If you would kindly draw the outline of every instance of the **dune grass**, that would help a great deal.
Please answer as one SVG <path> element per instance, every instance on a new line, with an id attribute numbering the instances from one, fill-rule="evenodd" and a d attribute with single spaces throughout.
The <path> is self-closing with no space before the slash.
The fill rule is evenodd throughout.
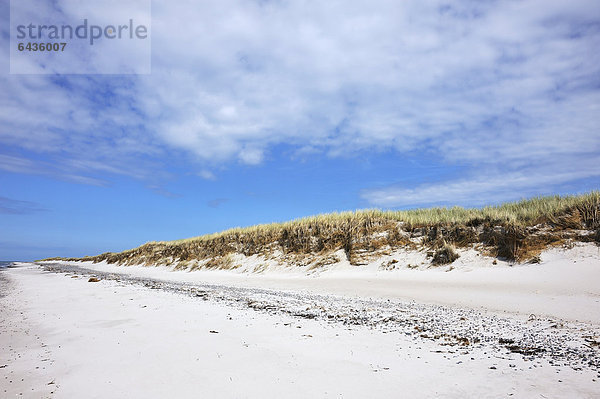
<path id="1" fill-rule="evenodd" d="M 256 236 L 267 236 L 276 235 L 282 231 L 288 229 L 304 231 L 308 233 L 312 231 L 337 229 L 349 224 L 356 227 L 380 224 L 384 221 L 393 221 L 403 223 L 409 228 L 439 225 L 464 224 L 471 224 L 483 221 L 487 221 L 499 224 L 509 224 L 524 227 L 546 222 L 555 223 L 562 223 L 561 218 L 571 210 L 576 209 L 588 223 L 597 224 L 600 216 L 598 207 L 600 203 L 600 190 L 580 195 L 536 197 L 515 202 L 509 202 L 494 206 L 487 206 L 482 208 L 444 207 L 425 208 L 395 211 L 388 211 L 373 209 L 343 212 L 337 212 L 306 217 L 283 223 L 262 224 L 243 228 L 238 227 L 217 233 L 179 240 L 154 242 L 167 245 L 176 245 L 198 241 L 209 241 L 224 237 L 243 235 Z"/>
<path id="2" fill-rule="evenodd" d="M 343 248 L 352 263 L 356 252 L 375 252 L 381 248 L 415 248 L 415 237 L 421 237 L 419 244 L 432 249 L 439 249 L 452 245 L 458 248 L 478 243 L 490 249 L 490 253 L 499 257 L 520 260 L 533 256 L 544 248 L 565 238 L 556 231 L 582 229 L 595 231 L 595 236 L 600 238 L 600 191 L 593 191 L 580 195 L 539 197 L 480 208 L 444 207 L 394 211 L 388 211 L 373 209 L 317 215 L 282 223 L 273 223 L 226 230 L 222 232 L 174 241 L 149 242 L 137 248 L 117 253 L 108 253 L 96 256 L 70 260 L 89 260 L 123 264 L 192 263 L 205 260 L 208 268 L 224 267 L 219 259 L 227 259 L 228 254 L 239 253 L 249 256 L 278 250 L 285 254 L 323 254 Z M 541 234 L 535 226 L 544 226 L 545 232 Z M 581 237 L 588 240 L 594 234 L 589 234 Z"/>

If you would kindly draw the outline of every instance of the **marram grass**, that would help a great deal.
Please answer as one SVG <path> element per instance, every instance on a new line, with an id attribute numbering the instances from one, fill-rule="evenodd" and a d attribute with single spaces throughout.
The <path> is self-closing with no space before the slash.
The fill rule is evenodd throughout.
<path id="1" fill-rule="evenodd" d="M 149 242 L 137 248 L 121 252 L 69 260 L 88 260 L 122 264 L 196 264 L 202 262 L 210 268 L 226 265 L 229 254 L 238 253 L 248 256 L 256 254 L 271 254 L 277 251 L 298 259 L 306 255 L 326 256 L 336 250 L 343 249 L 351 263 L 360 264 L 358 258 L 365 253 L 377 254 L 382 248 L 393 249 L 402 248 L 440 250 L 448 245 L 459 247 L 478 245 L 489 254 L 509 259 L 522 260 L 535 256 L 546 247 L 570 240 L 600 241 L 600 191 L 579 195 L 537 197 L 525 200 L 480 208 L 429 208 L 399 211 L 386 211 L 374 209 L 316 215 L 287 222 L 258 225 L 244 228 L 235 228 L 212 234 L 175 241 Z"/>
<path id="2" fill-rule="evenodd" d="M 373 209 L 323 214 L 303 218 L 283 223 L 262 224 L 243 228 L 238 227 L 217 233 L 179 240 L 156 242 L 161 244 L 174 245 L 197 241 L 209 241 L 218 238 L 236 235 L 271 235 L 285 229 L 311 230 L 316 228 L 325 229 L 331 229 L 349 223 L 356 226 L 366 225 L 384 220 L 401 222 L 411 227 L 420 227 L 437 225 L 462 224 L 480 220 L 486 220 L 502 224 L 507 223 L 523 227 L 532 226 L 540 223 L 556 221 L 570 210 L 577 209 L 589 211 L 594 215 L 592 219 L 597 223 L 600 218 L 600 191 L 593 191 L 587 194 L 563 196 L 556 195 L 550 196 L 536 197 L 515 202 L 509 202 L 494 206 L 488 206 L 481 208 L 445 207 L 425 208 L 397 211 L 388 211 Z"/>

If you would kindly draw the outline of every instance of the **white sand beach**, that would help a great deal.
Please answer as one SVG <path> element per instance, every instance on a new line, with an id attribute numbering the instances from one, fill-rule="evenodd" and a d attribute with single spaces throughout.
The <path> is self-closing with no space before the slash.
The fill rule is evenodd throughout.
<path id="1" fill-rule="evenodd" d="M 298 268 L 283 268 L 275 264 L 263 272 L 255 272 L 265 261 L 258 256 L 244 259 L 241 267 L 232 271 L 209 270 L 185 271 L 174 271 L 173 267 L 119 266 L 103 263 L 77 262 L 70 263 L 95 270 L 179 282 L 200 282 L 230 286 L 264 288 L 349 296 L 410 300 L 524 314 L 546 315 L 574 321 L 586 321 L 600 324 L 600 254 L 600 247 L 594 244 L 579 244 L 570 249 L 556 248 L 545 251 L 541 256 L 542 263 L 515 265 L 500 261 L 493 265 L 493 259 L 478 255 L 473 251 L 460 251 L 461 257 L 450 266 L 420 270 L 412 270 L 405 267 L 390 271 L 379 269 L 382 258 L 364 266 L 352 266 L 347 262 L 326 266 L 311 275 Z M 408 253 L 409 258 L 404 263 L 417 263 L 423 255 L 419 253 Z"/>
<path id="2" fill-rule="evenodd" d="M 501 344 L 452 345 L 375 323 L 341 323 L 317 317 L 300 317 L 283 310 L 242 306 L 161 289 L 100 277 L 98 282 L 88 282 L 88 275 L 48 272 L 33 264 L 5 270 L 3 276 L 10 281 L 4 297 L 0 297 L 0 396 L 39 398 L 163 398 L 167 397 L 258 398 L 298 397 L 375 398 L 409 397 L 416 398 L 512 397 L 527 398 L 595 398 L 600 394 L 598 370 L 591 366 L 578 367 L 543 356 L 533 357 L 507 351 Z M 297 278 L 210 272 L 171 272 L 164 268 L 115 267 L 95 264 L 94 268 L 178 280 L 191 280 L 233 285 L 271 288 L 270 295 L 277 298 L 277 291 L 334 294 L 394 299 L 398 297 L 453 304 L 453 308 L 434 308 L 443 324 L 449 309 L 477 308 L 460 319 L 478 317 L 508 326 L 528 323 L 526 314 L 533 310 L 553 316 L 551 323 L 563 323 L 559 336 L 583 334 L 596 342 L 600 326 L 598 320 L 600 289 L 593 283 L 598 280 L 600 264 L 591 247 L 568 254 L 549 253 L 541 265 L 447 271 L 404 271 L 388 277 L 328 276 Z M 324 296 L 313 299 L 333 308 L 341 296 Z M 570 315 L 564 301 L 574 307 Z M 543 324 L 537 334 L 546 334 Z M 493 318 L 502 310 L 503 319 Z M 575 324 L 574 318 L 587 323 Z"/>

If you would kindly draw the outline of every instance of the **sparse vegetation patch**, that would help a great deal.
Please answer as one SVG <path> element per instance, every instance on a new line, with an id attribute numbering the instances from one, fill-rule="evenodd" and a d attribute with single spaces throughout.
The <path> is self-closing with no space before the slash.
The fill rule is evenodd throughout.
<path id="1" fill-rule="evenodd" d="M 454 247 L 450 245 L 446 244 L 441 248 L 435 251 L 433 256 L 432 265 L 437 266 L 449 264 L 455 261 L 459 256 L 456 252 Z"/>

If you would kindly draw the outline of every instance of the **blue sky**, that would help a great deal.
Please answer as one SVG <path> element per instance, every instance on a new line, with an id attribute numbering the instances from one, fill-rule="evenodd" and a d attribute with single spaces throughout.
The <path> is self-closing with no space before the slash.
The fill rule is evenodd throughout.
<path id="1" fill-rule="evenodd" d="M 132 248 L 147 241 L 178 239 L 240 226 L 286 220 L 318 213 L 376 207 L 395 209 L 437 205 L 478 206 L 542 194 L 582 192 L 600 188 L 600 5 L 595 1 L 319 1 L 221 1 L 152 1 L 152 73 L 148 75 L 10 75 L 7 56 L 1 59 L 0 89 L 0 259 L 32 259 L 54 255 L 75 256 Z M 8 0 L 1 1 L 1 49 L 8 55 Z"/>

